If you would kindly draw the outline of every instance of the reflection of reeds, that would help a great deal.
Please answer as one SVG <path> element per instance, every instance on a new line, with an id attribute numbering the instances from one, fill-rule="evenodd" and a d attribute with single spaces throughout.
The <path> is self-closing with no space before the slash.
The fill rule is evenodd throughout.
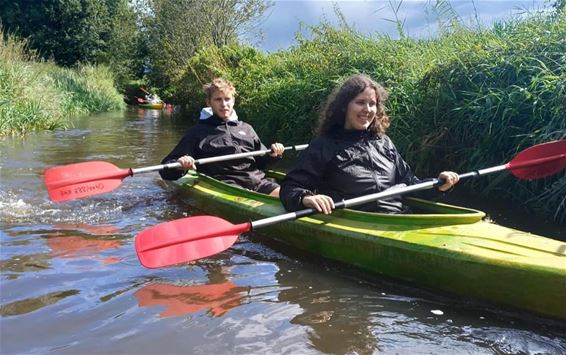
<path id="1" fill-rule="evenodd" d="M 67 126 L 70 115 L 102 111 L 116 110 L 123 107 L 122 99 L 114 87 L 112 75 L 106 67 L 85 65 L 72 69 L 58 67 L 51 62 L 42 61 L 32 52 L 27 49 L 27 42 L 5 33 L 0 26 L 0 135 L 22 133 L 36 129 L 51 129 Z"/>
<path id="2" fill-rule="evenodd" d="M 478 25 L 471 29 L 462 24 L 456 25 L 458 17 L 437 8 L 447 18 L 437 37 L 432 39 L 412 39 L 404 35 L 397 41 L 385 35 L 365 36 L 346 26 L 338 28 L 326 23 L 310 28 L 311 38 L 298 37 L 296 46 L 287 51 L 265 54 L 248 47 L 236 46 L 204 49 L 191 59 L 184 73 L 173 89 L 181 103 L 193 104 L 202 102 L 203 98 L 195 95 L 201 83 L 218 74 L 236 82 L 239 94 L 237 114 L 254 125 L 265 142 L 278 140 L 289 144 L 309 142 L 316 124 L 318 108 L 335 85 L 343 78 L 354 73 L 366 73 L 384 84 L 391 93 L 387 106 L 393 121 L 389 133 L 406 159 L 414 168 L 419 176 L 434 176 L 441 170 L 448 169 L 463 172 L 501 164 L 510 160 L 520 151 L 537 143 L 566 138 L 566 56 L 566 13 L 538 14 L 497 24 L 491 30 Z M 561 208 L 558 187 L 563 185 L 564 173 L 543 181 L 526 182 L 501 174 L 476 180 L 473 188 L 494 198 L 508 198 L 512 201 L 523 203 L 559 220 L 566 219 L 566 209 Z M 194 106 L 196 116 L 200 107 Z"/>
<path id="3" fill-rule="evenodd" d="M 66 291 L 58 291 L 49 293 L 38 297 L 25 299 L 0 306 L 0 315 L 4 316 L 4 317 L 21 315 L 32 312 L 47 306 L 54 304 L 67 297 L 79 294 L 79 290 L 70 290 Z"/>
<path id="4" fill-rule="evenodd" d="M 555 140 L 566 139 L 566 120 L 563 113 L 566 108 L 566 63 L 564 55 L 566 51 L 566 19 L 564 15 L 560 20 L 536 19 L 522 23 L 508 23 L 506 28 L 498 28 L 486 35 L 493 40 L 482 44 L 486 52 L 468 50 L 466 55 L 435 68 L 427 74 L 426 81 L 422 82 L 422 96 L 420 106 L 423 117 L 434 117 L 436 126 L 446 127 L 451 134 L 434 146 L 415 146 L 410 150 L 413 161 L 418 161 L 420 166 L 431 164 L 429 156 L 441 156 L 448 157 L 440 161 L 445 167 L 450 166 L 459 171 L 499 164 L 510 159 L 520 150 L 538 143 Z M 506 175 L 476 181 L 473 188 L 487 194 L 522 201 L 557 221 L 564 221 L 566 217 L 563 198 L 566 179 L 562 173 L 542 181 L 530 182 L 519 181 Z M 424 120 L 419 130 L 425 132 L 428 121 Z M 442 169 L 441 164 L 436 164 L 437 169 Z"/>

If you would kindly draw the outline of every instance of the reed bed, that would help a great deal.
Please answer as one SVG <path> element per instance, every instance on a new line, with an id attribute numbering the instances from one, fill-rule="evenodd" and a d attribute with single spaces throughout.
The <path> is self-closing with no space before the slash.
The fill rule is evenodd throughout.
<path id="1" fill-rule="evenodd" d="M 102 111 L 118 110 L 124 107 L 122 98 L 115 88 L 112 74 L 107 67 L 86 65 L 73 68 L 61 68 L 50 62 L 43 61 L 28 49 L 26 42 L 4 32 L 0 29 L 0 135 L 22 134 L 35 130 L 51 130 L 57 128 L 64 128 L 70 125 L 70 117 L 77 114 L 85 114 Z"/>

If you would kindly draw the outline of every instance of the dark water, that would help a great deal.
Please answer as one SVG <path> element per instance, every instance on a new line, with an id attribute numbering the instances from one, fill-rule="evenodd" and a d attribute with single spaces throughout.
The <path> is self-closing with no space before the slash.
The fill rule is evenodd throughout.
<path id="1" fill-rule="evenodd" d="M 187 125 L 168 114 L 155 111 L 129 111 L 81 118 L 71 130 L 31 134 L 23 138 L 3 138 L 0 142 L 0 292 L 0 354 L 56 353 L 61 354 L 176 354 L 180 353 L 201 354 L 406 354 L 503 353 L 566 354 L 566 326 L 461 300 L 375 277 L 350 268 L 303 255 L 265 242 L 260 235 L 243 236 L 233 248 L 208 259 L 177 267 L 149 270 L 140 266 L 133 247 L 134 236 L 145 228 L 193 213 L 191 209 L 161 183 L 157 173 L 142 174 L 127 179 L 113 193 L 62 203 L 51 203 L 43 186 L 41 173 L 48 167 L 84 161 L 104 160 L 123 168 L 155 165 L 176 143 Z"/>

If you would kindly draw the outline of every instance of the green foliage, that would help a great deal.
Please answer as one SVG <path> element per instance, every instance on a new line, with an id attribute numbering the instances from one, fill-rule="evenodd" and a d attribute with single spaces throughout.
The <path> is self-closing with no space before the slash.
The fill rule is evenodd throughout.
<path id="1" fill-rule="evenodd" d="M 34 127 L 38 129 L 51 129 L 63 125 L 64 117 L 57 105 L 64 97 L 54 88 L 37 67 L 30 65 L 29 59 L 34 56 L 27 53 L 25 44 L 11 36 L 7 36 L 2 41 L 0 47 L 0 135 L 24 132 Z"/>
<path id="2" fill-rule="evenodd" d="M 91 112 L 95 112 L 119 110 L 123 107 L 123 99 L 121 95 L 117 94 L 112 77 L 112 73 L 108 67 L 100 66 L 81 65 L 76 68 L 72 69 L 57 67 L 53 65 L 50 71 L 49 76 L 53 79 L 55 87 L 62 92 L 66 93 L 66 98 L 63 105 L 64 111 L 73 114 L 86 114 Z"/>
<path id="3" fill-rule="evenodd" d="M 108 68 L 100 66 L 96 67 L 86 65 L 73 69 L 57 67 L 54 63 L 41 61 L 33 52 L 28 51 L 25 42 L 3 32 L 0 27 L 0 135 L 13 134 L 20 134 L 33 130 L 51 129 L 68 126 L 69 115 L 120 109 L 123 105 L 122 98 L 115 89 L 113 78 Z"/>
<path id="4" fill-rule="evenodd" d="M 245 46 L 206 47 L 189 60 L 171 89 L 177 101 L 190 104 L 195 116 L 204 102 L 200 87 L 215 76 L 222 76 L 234 81 L 239 93 L 237 108 L 239 116 L 254 125 L 265 142 L 281 141 L 287 144 L 309 142 L 320 106 L 337 82 L 354 73 L 365 73 L 384 84 L 391 94 L 387 106 L 393 121 L 389 133 L 419 176 L 434 176 L 441 170 L 467 171 L 504 163 L 528 146 L 556 139 L 566 139 L 565 101 L 566 93 L 566 13 L 556 12 L 549 15 L 536 15 L 528 19 L 497 24 L 491 29 L 469 29 L 458 24 L 453 16 L 437 38 L 428 40 L 403 38 L 394 40 L 386 36 L 366 37 L 346 26 L 335 28 L 326 23 L 310 28 L 311 38 L 298 37 L 296 46 L 286 51 L 264 54 Z M 508 199 L 523 203 L 527 200 L 527 206 L 560 222 L 566 221 L 564 193 L 566 178 L 563 173 L 542 181 L 520 182 L 506 174 L 477 180 L 472 188 L 489 196 Z"/>
<path id="5" fill-rule="evenodd" d="M 181 78 L 188 63 L 198 50 L 211 46 L 219 47 L 236 43 L 245 35 L 255 35 L 259 33 L 257 26 L 266 10 L 273 4 L 269 1 L 265 0 L 154 0 L 141 1 L 152 10 L 144 18 L 144 32 L 148 46 L 149 79 L 153 86 L 162 87 L 161 94 L 165 99 L 170 99 L 176 94 L 171 90 Z"/>
<path id="6" fill-rule="evenodd" d="M 58 65 L 71 66 L 78 63 L 105 64 L 111 66 L 121 83 L 140 73 L 143 62 L 136 57 L 140 44 L 135 12 L 128 4 L 128 0 L 51 0 L 35 1 L 21 0 L 17 1 L 7 0 L 0 0 L 0 20 L 6 30 L 28 39 L 30 47 L 37 50 L 42 59 L 53 59 Z"/>

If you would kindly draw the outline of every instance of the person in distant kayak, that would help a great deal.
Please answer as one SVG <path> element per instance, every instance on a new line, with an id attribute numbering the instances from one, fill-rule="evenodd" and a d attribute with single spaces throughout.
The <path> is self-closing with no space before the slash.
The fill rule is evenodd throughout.
<path id="1" fill-rule="evenodd" d="M 234 109 L 236 91 L 234 85 L 229 81 L 218 77 L 203 87 L 206 94 L 206 102 L 208 106 L 201 111 L 199 123 L 189 129 L 174 149 L 162 160 L 162 164 L 170 163 L 177 161 L 181 163 L 181 169 L 164 169 L 160 171 L 161 178 L 168 180 L 176 180 L 186 173 L 190 169 L 196 169 L 195 159 L 262 150 L 266 149 L 251 125 L 239 120 Z M 269 163 L 279 160 L 284 152 L 283 144 L 275 143 L 271 145 L 271 153 L 265 156 L 257 157 L 250 157 L 202 165 L 199 171 L 218 180 L 254 191 L 278 197 L 280 188 L 277 183 L 267 178 L 261 169 Z"/>
<path id="2" fill-rule="evenodd" d="M 349 78 L 330 95 L 321 113 L 318 135 L 300 155 L 295 166 L 287 175 L 281 185 L 281 200 L 287 211 L 294 211 L 304 208 L 312 208 L 329 215 L 334 207 L 334 202 L 382 191 L 391 188 L 423 182 L 414 175 L 409 166 L 401 157 L 392 141 L 385 133 L 390 121 L 384 106 L 388 95 L 384 88 L 365 75 L 356 75 Z M 387 213 L 407 213 L 408 209 L 402 202 L 401 197 L 393 197 L 385 200 L 380 200 L 355 207 L 359 210 Z M 446 181 L 438 190 L 447 191 L 460 180 L 457 173 L 446 171 L 439 174 L 439 179 Z"/>

